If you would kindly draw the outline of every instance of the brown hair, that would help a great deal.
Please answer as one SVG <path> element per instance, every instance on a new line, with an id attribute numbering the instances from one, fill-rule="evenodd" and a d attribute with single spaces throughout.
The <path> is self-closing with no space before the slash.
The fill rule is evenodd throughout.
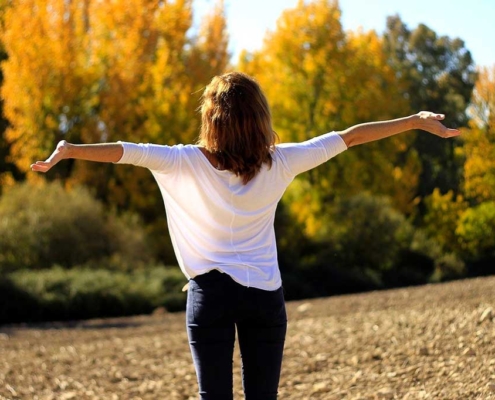
<path id="1" fill-rule="evenodd" d="M 245 74 L 237 72 L 231 72 L 223 75 L 214 77 L 203 93 L 200 107 L 202 122 L 198 144 L 203 147 L 215 157 L 220 168 L 231 171 L 242 178 L 244 184 L 248 183 L 258 173 L 265 162 L 271 167 L 272 161 L 271 153 L 274 145 L 278 138 L 272 128 L 271 113 L 265 96 L 257 82 L 252 78 Z"/>

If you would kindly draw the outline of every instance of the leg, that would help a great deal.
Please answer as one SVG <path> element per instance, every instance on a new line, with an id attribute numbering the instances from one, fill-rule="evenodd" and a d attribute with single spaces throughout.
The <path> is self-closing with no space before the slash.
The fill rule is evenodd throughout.
<path id="1" fill-rule="evenodd" d="M 237 326 L 242 360 L 243 383 L 246 400 L 276 400 L 280 375 L 287 324 L 287 320 L 282 288 L 275 292 L 260 291 L 256 289 L 247 289 L 251 291 L 257 291 L 255 295 L 257 299 L 251 303 L 252 307 L 249 318 L 238 322 Z"/>
<path id="2" fill-rule="evenodd" d="M 200 400 L 233 400 L 232 368 L 235 333 L 235 325 L 233 321 L 229 321 L 229 314 L 222 297 L 226 291 L 216 291 L 208 282 L 203 282 L 199 285 L 191 279 L 188 293 L 187 308 L 186 313 L 189 342 L 198 380 Z M 213 286 L 219 284 L 214 282 Z"/>

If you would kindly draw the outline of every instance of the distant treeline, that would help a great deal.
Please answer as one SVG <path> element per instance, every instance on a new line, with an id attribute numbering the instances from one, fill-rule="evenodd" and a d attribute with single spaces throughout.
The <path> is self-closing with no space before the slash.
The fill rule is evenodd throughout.
<path id="1" fill-rule="evenodd" d="M 254 76 L 265 90 L 272 109 L 274 128 L 283 141 L 298 141 L 363 122 L 404 116 L 423 110 L 446 113 L 445 125 L 463 130 L 459 139 L 447 141 L 422 132 L 413 132 L 354 148 L 294 180 L 280 204 L 276 220 L 280 264 L 288 299 L 319 296 L 431 282 L 494 273 L 495 258 L 495 66 L 477 69 L 462 39 L 441 36 L 423 24 L 410 28 L 397 16 L 389 16 L 383 33 L 343 30 L 338 2 L 329 0 L 304 1 L 282 13 L 274 30 L 267 33 L 262 47 L 251 53 L 243 51 L 238 60 L 230 60 L 228 28 L 222 3 L 214 7 L 197 28 L 193 26 L 192 1 L 182 0 L 166 2 L 117 0 L 112 2 L 48 0 L 20 0 L 0 3 L 1 116 L 0 123 L 0 273 L 0 321 L 80 318 L 146 312 L 163 304 L 174 310 L 182 308 L 184 297 L 179 288 L 186 282 L 175 265 L 161 196 L 151 174 L 143 168 L 66 161 L 44 176 L 28 172 L 31 161 L 46 158 L 59 140 L 87 143 L 121 140 L 170 144 L 195 142 L 199 127 L 198 102 L 202 89 L 214 75 L 236 69 Z M 18 304 L 31 304 L 24 315 L 15 310 L 15 304 L 1 293 L 16 293 Z M 154 279 L 175 283 L 155 286 Z"/>

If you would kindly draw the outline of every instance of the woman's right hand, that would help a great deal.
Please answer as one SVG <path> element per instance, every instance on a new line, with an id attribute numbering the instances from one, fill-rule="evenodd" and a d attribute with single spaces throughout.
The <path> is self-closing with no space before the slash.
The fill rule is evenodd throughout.
<path id="1" fill-rule="evenodd" d="M 38 161 L 31 165 L 31 170 L 37 172 L 41 172 L 45 173 L 49 170 L 60 161 L 64 159 L 69 158 L 69 152 L 71 144 L 64 140 L 63 140 L 58 143 L 56 148 L 49 158 L 44 161 Z"/>

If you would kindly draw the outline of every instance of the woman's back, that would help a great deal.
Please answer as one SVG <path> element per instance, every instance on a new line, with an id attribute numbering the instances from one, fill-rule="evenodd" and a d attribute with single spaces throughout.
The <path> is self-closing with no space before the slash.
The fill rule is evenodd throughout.
<path id="1" fill-rule="evenodd" d="M 300 144 L 286 144 L 275 146 L 271 155 L 272 161 L 271 166 L 265 163 L 255 177 L 245 184 L 241 177 L 228 170 L 218 170 L 213 166 L 199 146 L 187 145 L 170 146 L 124 143 L 124 155 L 120 161 L 149 168 L 157 181 L 163 196 L 172 241 L 180 266 L 187 277 L 192 278 L 213 269 L 228 273 L 233 279 L 246 286 L 269 290 L 276 290 L 281 284 L 273 222 L 277 205 L 287 187 L 296 175 L 318 165 L 347 148 L 339 135 L 330 133 Z"/>

